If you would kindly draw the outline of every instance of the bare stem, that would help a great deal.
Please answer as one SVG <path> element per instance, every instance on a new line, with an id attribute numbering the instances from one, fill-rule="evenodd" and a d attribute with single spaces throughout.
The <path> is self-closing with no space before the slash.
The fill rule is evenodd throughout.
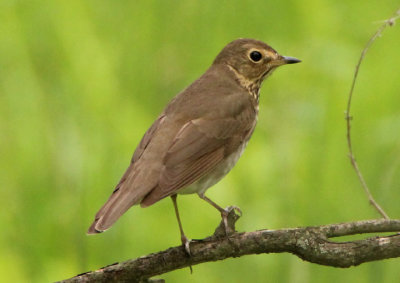
<path id="1" fill-rule="evenodd" d="M 349 152 L 349 157 L 352 165 L 366 194 L 367 194 L 370 204 L 375 207 L 378 212 L 386 219 L 389 219 L 389 217 L 379 205 L 375 200 L 370 192 L 369 188 L 360 170 L 357 162 L 354 155 L 352 146 L 351 133 L 351 124 L 352 116 L 350 115 L 351 105 L 355 84 L 357 79 L 360 66 L 369 48 L 376 39 L 381 36 L 384 30 L 389 26 L 394 26 L 395 22 L 400 16 L 400 9 L 398 9 L 391 18 L 387 19 L 383 23 L 374 34 L 368 41 L 363 49 L 360 57 L 356 66 L 351 87 L 348 98 L 347 107 L 345 114 L 345 116 L 347 127 L 347 141 Z"/>

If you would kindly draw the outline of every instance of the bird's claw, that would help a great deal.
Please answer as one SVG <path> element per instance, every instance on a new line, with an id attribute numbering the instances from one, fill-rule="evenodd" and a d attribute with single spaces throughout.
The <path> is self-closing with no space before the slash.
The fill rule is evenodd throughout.
<path id="1" fill-rule="evenodd" d="M 183 234 L 181 238 L 182 244 L 183 248 L 184 246 L 185 251 L 189 257 L 191 256 L 190 245 L 190 243 L 193 241 L 189 239 L 184 235 Z"/>
<path id="2" fill-rule="evenodd" d="M 242 214 L 242 212 L 239 207 L 233 206 L 229 206 L 221 212 L 222 220 L 219 226 L 214 233 L 214 235 L 219 237 L 223 236 L 227 237 L 231 234 L 235 232 L 235 222 L 239 219 Z M 238 212 L 238 214 L 235 213 Z"/>
<path id="3" fill-rule="evenodd" d="M 230 212 L 233 208 L 236 212 L 238 212 L 239 215 L 237 216 L 241 217 L 242 216 L 242 212 L 240 208 L 237 206 L 232 206 L 228 207 L 228 209 Z"/>

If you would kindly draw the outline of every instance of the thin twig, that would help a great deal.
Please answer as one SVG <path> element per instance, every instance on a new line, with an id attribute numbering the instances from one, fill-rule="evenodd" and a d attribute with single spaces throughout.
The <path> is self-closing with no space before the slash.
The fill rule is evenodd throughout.
<path id="1" fill-rule="evenodd" d="M 360 57 L 356 66 L 352 83 L 348 98 L 347 109 L 345 113 L 345 117 L 347 125 L 347 141 L 349 152 L 349 157 L 352 165 L 359 179 L 361 184 L 365 191 L 368 197 L 370 204 L 374 206 L 377 210 L 385 219 L 389 219 L 389 216 L 385 212 L 378 204 L 374 199 L 364 178 L 360 170 L 357 162 L 354 155 L 352 146 L 351 133 L 351 123 L 352 117 L 350 114 L 351 104 L 354 90 L 360 66 L 369 48 L 376 39 L 381 36 L 382 32 L 389 26 L 393 26 L 398 18 L 400 18 L 400 9 L 398 9 L 391 18 L 385 20 L 375 33 L 368 41 L 363 49 Z"/>

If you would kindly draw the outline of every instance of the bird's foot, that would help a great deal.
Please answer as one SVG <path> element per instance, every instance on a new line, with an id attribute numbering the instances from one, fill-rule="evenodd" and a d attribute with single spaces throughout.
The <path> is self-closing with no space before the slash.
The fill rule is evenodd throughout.
<path id="1" fill-rule="evenodd" d="M 237 206 L 230 206 L 226 209 L 234 210 L 239 214 L 237 215 L 239 219 L 242 215 L 242 212 L 240 208 Z"/>
<path id="2" fill-rule="evenodd" d="M 242 213 L 242 212 L 239 207 L 235 206 L 229 206 L 221 212 L 222 220 L 218 227 L 216 229 L 213 236 L 220 237 L 227 237 L 231 234 L 237 231 L 235 229 L 235 224 L 237 220 L 241 217 Z"/>
<path id="3" fill-rule="evenodd" d="M 190 243 L 193 241 L 189 239 L 184 235 L 181 236 L 182 246 L 184 247 L 185 251 L 189 257 L 191 256 L 190 245 Z"/>
<path id="4" fill-rule="evenodd" d="M 183 246 L 186 253 L 189 258 L 193 255 L 191 255 L 190 247 L 190 243 L 193 241 L 189 239 L 183 234 L 181 237 L 182 245 Z M 189 265 L 190 272 L 191 274 L 193 273 L 193 269 L 191 265 Z"/>

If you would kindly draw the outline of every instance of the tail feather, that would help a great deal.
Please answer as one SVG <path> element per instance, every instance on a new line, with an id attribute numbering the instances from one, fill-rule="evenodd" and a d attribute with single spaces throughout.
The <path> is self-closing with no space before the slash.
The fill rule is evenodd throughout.
<path id="1" fill-rule="evenodd" d="M 97 221 L 99 219 L 94 219 L 96 220 L 92 223 L 87 232 L 87 234 L 95 234 L 103 232 L 104 231 L 100 231 L 96 230 L 95 225 L 96 227 Z"/>
<path id="2" fill-rule="evenodd" d="M 99 211 L 96 215 L 94 221 L 88 230 L 87 234 L 93 234 L 100 233 L 106 230 L 112 226 L 120 217 L 124 213 L 132 206 L 139 201 L 134 197 L 133 197 L 129 191 L 121 192 L 119 191 L 112 194 L 108 200 Z"/>
<path id="3" fill-rule="evenodd" d="M 94 234 L 103 232 L 106 229 L 99 229 L 101 228 L 96 226 L 103 221 L 102 220 L 102 219 L 105 214 L 110 207 L 114 202 L 117 197 L 117 193 L 113 193 L 107 201 L 100 209 L 96 214 L 95 217 L 95 219 L 89 228 L 87 232 L 87 234 Z"/>
<path id="4" fill-rule="evenodd" d="M 157 183 L 156 175 L 160 174 L 158 170 L 135 170 L 133 162 L 128 168 L 117 186 L 107 201 L 96 214 L 94 221 L 87 231 L 88 234 L 94 234 L 103 232 L 112 226 L 121 216 L 124 213 L 132 206 L 141 202 L 141 201 L 154 187 Z"/>

